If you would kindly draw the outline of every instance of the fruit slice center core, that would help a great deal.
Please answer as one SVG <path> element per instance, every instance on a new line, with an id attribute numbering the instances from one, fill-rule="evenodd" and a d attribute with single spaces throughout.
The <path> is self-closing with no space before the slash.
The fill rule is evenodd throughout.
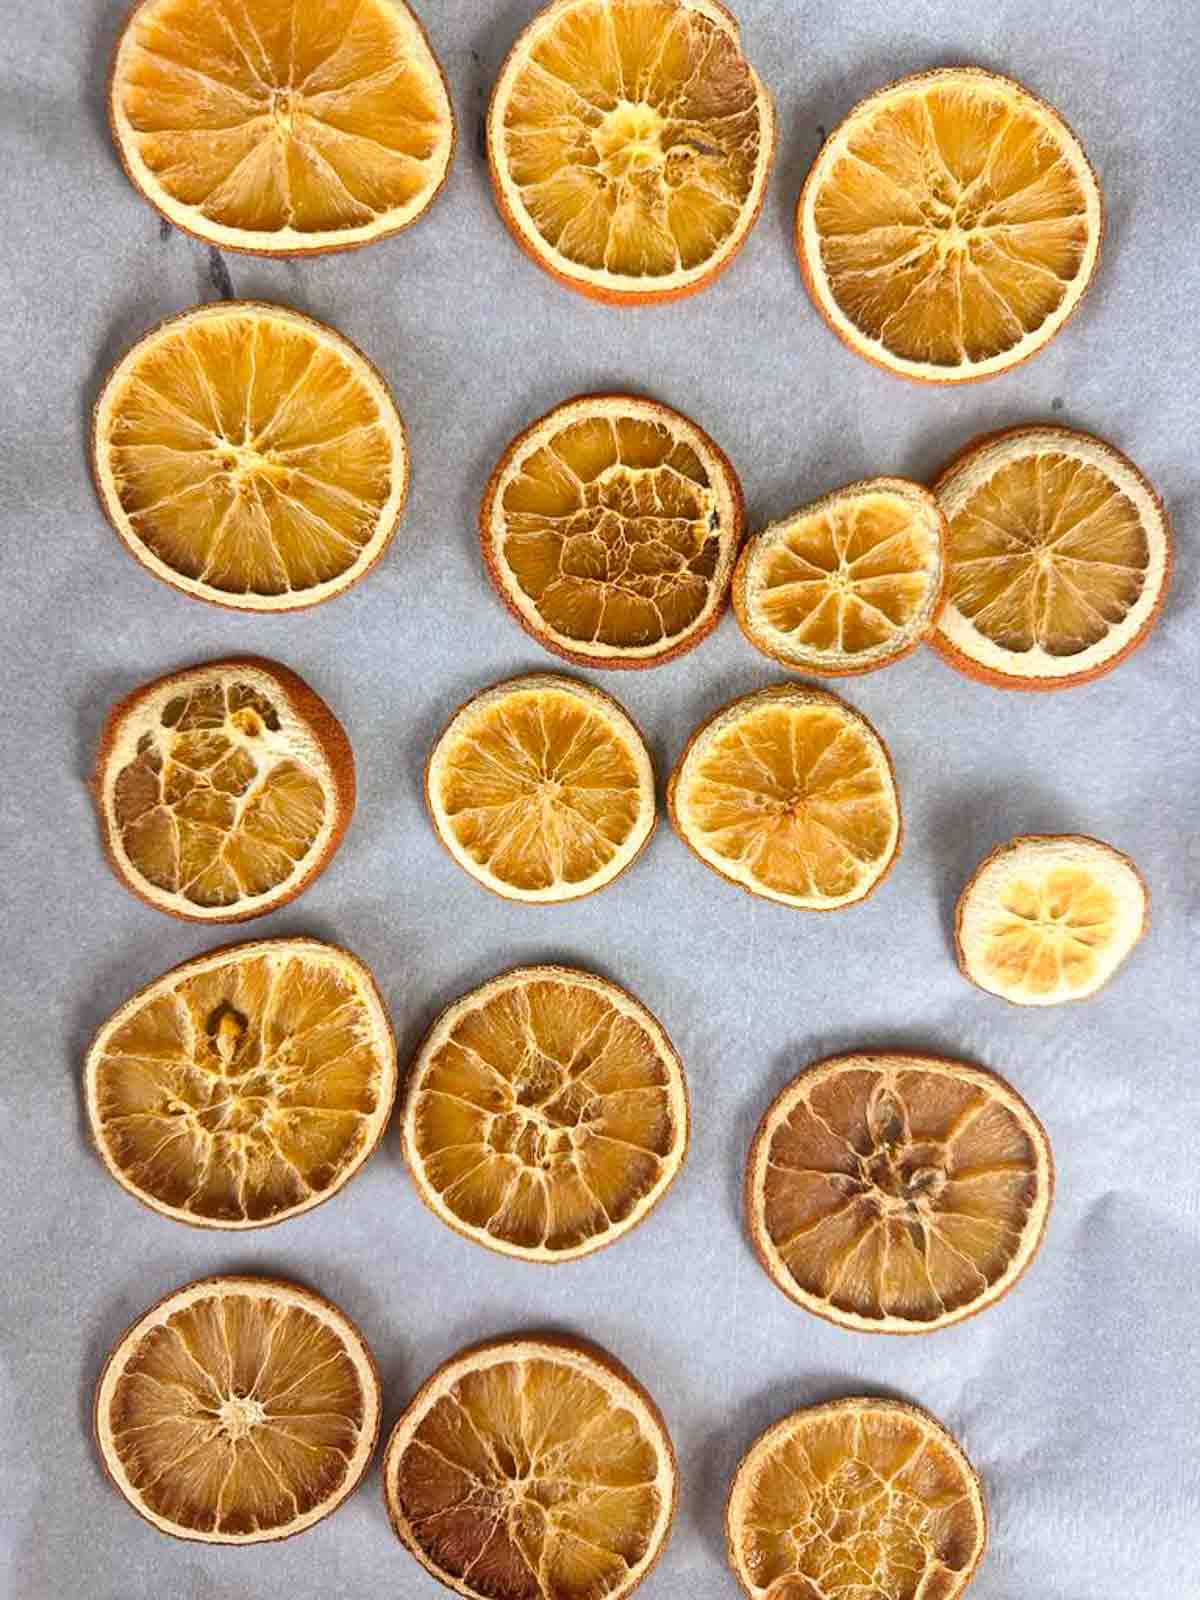
<path id="1" fill-rule="evenodd" d="M 621 179 L 636 171 L 662 166 L 664 157 L 662 138 L 665 122 L 654 106 L 622 100 L 606 115 L 592 134 L 592 141 L 599 157 L 601 170 L 610 178 Z"/>
<path id="2" fill-rule="evenodd" d="M 233 1395 L 222 1401 L 217 1413 L 222 1427 L 231 1440 L 236 1442 L 249 1436 L 253 1429 L 266 1420 L 266 1413 L 262 1403 L 255 1399 Z"/>

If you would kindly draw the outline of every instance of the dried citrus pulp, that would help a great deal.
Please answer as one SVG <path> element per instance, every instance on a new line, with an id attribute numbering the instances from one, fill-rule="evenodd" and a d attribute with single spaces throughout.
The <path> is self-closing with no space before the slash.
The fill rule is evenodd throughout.
<path id="1" fill-rule="evenodd" d="M 884 877 L 900 848 L 901 832 L 899 801 L 890 759 L 882 740 L 864 716 L 831 694 L 798 686 L 777 685 L 733 701 L 706 721 L 692 736 L 670 779 L 668 802 L 673 824 L 685 843 L 716 873 L 755 893 L 799 909 L 833 910 L 865 898 Z"/>
<path id="2" fill-rule="evenodd" d="M 1053 1194 L 1053 1162 L 1045 1131 L 1021 1097 L 1001 1077 L 965 1063 L 933 1057 L 883 1053 L 836 1056 L 812 1065 L 782 1091 L 768 1109 L 751 1144 L 745 1191 L 748 1227 L 758 1256 L 775 1284 L 796 1303 L 840 1325 L 861 1331 L 915 1333 L 948 1326 L 1000 1299 L 1026 1269 L 1041 1243 Z"/>
<path id="3" fill-rule="evenodd" d="M 102 1458 L 118 1489 L 140 1514 L 166 1534 L 211 1543 L 250 1544 L 297 1534 L 333 1511 L 358 1486 L 374 1451 L 380 1423 L 380 1389 L 372 1355 L 357 1328 L 336 1306 L 306 1288 L 265 1278 L 228 1276 L 195 1281 L 167 1296 L 132 1325 L 109 1356 L 95 1391 L 95 1429 Z"/>
<path id="4" fill-rule="evenodd" d="M 925 72 L 901 80 L 864 99 L 826 141 L 802 189 L 796 217 L 797 250 L 806 283 L 819 310 L 850 348 L 894 373 L 931 382 L 959 382 L 989 376 L 1015 365 L 1049 342 L 1079 303 L 1094 273 L 1103 226 L 1102 198 L 1093 172 L 1077 139 L 1053 109 L 1014 81 L 977 68 L 961 67 Z"/>
<path id="5" fill-rule="evenodd" d="M 703 431 L 670 407 L 626 394 L 578 396 L 534 423 L 508 447 L 489 482 L 479 517 L 484 562 L 500 597 L 524 628 L 547 648 L 578 664 L 610 668 L 651 666 L 692 648 L 710 632 L 723 612 L 743 525 L 743 497 L 731 463 Z"/>
<path id="6" fill-rule="evenodd" d="M 733 602 L 738 621 L 751 645 L 793 670 L 830 675 L 857 674 L 885 666 L 909 653 L 932 631 L 943 599 L 945 520 L 931 492 L 904 479 L 878 478 L 848 485 L 753 536 L 740 556 L 733 580 Z"/>
<path id="7" fill-rule="evenodd" d="M 611 696 L 582 682 L 556 674 L 534 674 L 499 683 L 468 701 L 453 717 L 430 753 L 426 776 L 427 801 L 438 836 L 460 866 L 488 888 L 510 899 L 541 903 L 571 900 L 605 886 L 630 864 L 646 843 L 655 824 L 654 776 L 648 752 L 637 728 Z"/>
<path id="8" fill-rule="evenodd" d="M 978 867 L 960 896 L 956 916 L 956 939 L 960 968 L 980 988 L 1022 1005 L 1052 1005 L 1089 996 L 1105 984 L 1146 931 L 1149 898 L 1143 880 L 1130 859 L 1104 842 L 1078 835 L 1018 837 L 994 850 Z"/>
<path id="9" fill-rule="evenodd" d="M 110 86 L 110 120 L 118 152 L 134 186 L 174 224 L 222 248 L 281 255 L 309 254 L 367 243 L 406 227 L 424 211 L 441 187 L 454 151 L 454 122 L 445 80 L 420 24 L 402 0 L 144 0 L 134 8 L 115 49 Z"/>
<path id="10" fill-rule="evenodd" d="M 339 1190 L 362 1166 L 382 1136 L 396 1093 L 396 1055 L 391 1029 L 373 979 L 364 965 L 344 950 L 306 938 L 283 938 L 229 947 L 176 967 L 128 999 L 99 1031 L 85 1059 L 84 1086 L 89 1128 L 106 1167 L 121 1186 L 164 1216 L 205 1227 L 244 1229 L 275 1223 L 309 1210 Z"/>
<path id="11" fill-rule="evenodd" d="M 383 1460 L 384 1492 L 393 1527 L 404 1544 L 435 1577 L 462 1595 L 496 1600 L 623 1600 L 655 1564 L 667 1539 L 677 1496 L 675 1457 L 662 1417 L 647 1393 L 614 1359 L 592 1346 L 550 1335 L 493 1341 L 462 1352 L 439 1369 L 419 1391 L 394 1429 Z"/>
<path id="12" fill-rule="evenodd" d="M 675 298 L 700 288 L 725 268 L 746 239 L 761 207 L 776 142 L 771 97 L 743 55 L 735 18 L 718 0 L 552 0 L 517 38 L 497 78 L 487 117 L 487 147 L 494 191 L 502 214 L 518 243 L 538 265 L 572 288 L 610 303 L 633 304 Z"/>
<path id="13" fill-rule="evenodd" d="M 104 510 L 129 551 L 155 575 L 190 595 L 242 610 L 283 611 L 318 603 L 352 585 L 376 562 L 394 532 L 408 490 L 409 462 L 403 427 L 384 382 L 360 351 L 331 329 L 282 307 L 234 301 L 194 308 L 151 331 L 114 367 L 95 406 L 92 441 L 94 478 Z"/>
<path id="14" fill-rule="evenodd" d="M 1062 427 L 1033 425 L 979 438 L 951 462 L 933 486 L 949 523 L 949 590 L 933 643 L 961 671 L 1002 688 L 1057 689 L 1088 681 L 1114 667 L 1143 641 L 1157 619 L 1168 585 L 1173 557 L 1168 519 L 1155 490 L 1127 457 L 1094 436 Z"/>
<path id="15" fill-rule="evenodd" d="M 980 1480 L 961 1447 L 932 1416 L 911 1404 L 856 1396 L 800 1410 L 780 1420 L 759 1437 L 739 1465 L 732 1484 L 727 1509 L 727 1541 L 730 1563 L 751 1600 L 946 1600 L 955 1600 L 968 1586 L 987 1545 L 987 1516 Z"/>

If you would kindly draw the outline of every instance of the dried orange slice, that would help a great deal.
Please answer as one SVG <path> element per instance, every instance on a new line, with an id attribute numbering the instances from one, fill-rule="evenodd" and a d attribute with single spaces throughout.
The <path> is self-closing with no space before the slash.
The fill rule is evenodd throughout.
<path id="1" fill-rule="evenodd" d="M 551 0 L 517 38 L 497 78 L 487 116 L 487 148 L 496 202 L 517 243 L 540 267 L 571 288 L 611 304 L 638 304 L 673 299 L 701 288 L 727 267 L 752 229 L 761 208 L 775 147 L 775 119 L 770 95 L 742 53 L 736 20 L 719 0 Z"/>
<path id="2" fill-rule="evenodd" d="M 834 676 L 869 672 L 903 658 L 931 633 L 942 604 L 945 578 L 945 520 L 935 497 L 922 486 L 902 479 L 876 478 L 846 486 L 753 536 L 741 553 L 733 579 L 733 605 L 740 625 L 751 645 L 792 670 Z"/>
<path id="3" fill-rule="evenodd" d="M 380 1389 L 374 1361 L 360 1332 L 338 1307 L 304 1287 L 267 1278 L 228 1276 L 197 1280 L 166 1296 L 134 1323 L 117 1343 L 100 1376 L 95 1393 L 95 1430 L 101 1457 L 117 1488 L 138 1513 L 166 1534 L 208 1543 L 249 1545 L 299 1534 L 336 1509 L 358 1487 L 373 1454 L 380 1427 Z"/>
<path id="4" fill-rule="evenodd" d="M 796 215 L 796 245 L 804 280 L 819 311 L 852 350 L 892 372 L 920 381 L 951 383 L 987 377 L 1014 366 L 1049 343 L 1081 301 L 1095 270 L 1103 227 L 1103 203 L 1095 175 L 1077 138 L 1052 108 L 1011 79 L 970 66 L 919 73 L 881 89 L 858 104 L 825 143 L 802 188 Z"/>
<path id="5" fill-rule="evenodd" d="M 455 145 L 454 119 L 444 76 L 418 20 L 404 0 L 234 0 L 143 0 L 134 7 L 115 47 L 109 90 L 110 122 L 118 153 L 134 187 L 173 224 L 218 247 L 267 255 L 308 255 L 365 244 L 399 231 L 425 212 L 444 182 Z"/>
<path id="6" fill-rule="evenodd" d="M 481 692 L 459 709 L 438 739 L 426 765 L 426 796 L 435 830 L 450 854 L 472 877 L 502 897 L 534 903 L 562 902 L 594 892 L 612 882 L 638 856 L 653 830 L 656 818 L 654 776 L 648 751 L 638 729 L 613 698 L 586 683 L 557 674 L 534 674 L 505 681 Z"/>
<path id="7" fill-rule="evenodd" d="M 751 1145 L 745 1188 L 747 1223 L 756 1252 L 775 1285 L 802 1307 L 844 1327 L 867 1332 L 918 1333 L 956 1323 L 1002 1298 L 1026 1269 L 1040 1246 L 1053 1196 L 1054 1171 L 1050 1146 L 1042 1125 L 1018 1094 L 999 1076 L 963 1062 L 897 1053 L 839 1055 L 812 1065 L 783 1090 L 766 1112 Z"/>
<path id="8" fill-rule="evenodd" d="M 363 354 L 335 331 L 283 307 L 234 301 L 194 308 L 152 330 L 114 367 L 95 406 L 92 439 L 93 474 L 103 509 L 126 547 L 149 572 L 188 594 L 235 609 L 263 612 L 289 611 L 326 600 L 360 579 L 381 556 L 395 530 L 407 494 L 409 465 L 403 425 L 382 379 Z"/>
<path id="9" fill-rule="evenodd" d="M 945 468 L 933 487 L 949 522 L 949 588 L 933 643 L 951 666 L 997 687 L 1052 690 L 1087 682 L 1114 668 L 1144 641 L 1157 619 L 1167 591 L 1173 561 L 1169 519 L 1153 487 L 1127 457 L 1092 435 L 1061 427 L 1033 425 L 977 438 Z"/>
<path id="10" fill-rule="evenodd" d="M 281 938 L 227 947 L 174 968 L 135 994 L 102 1026 L 88 1052 L 84 1070 L 85 1105 L 93 1140 L 109 1173 L 122 1187 L 161 1215 L 202 1227 L 238 1230 L 269 1225 L 310 1210 L 340 1190 L 368 1159 L 382 1137 L 394 1100 L 397 1079 L 395 1043 L 381 998 L 368 969 L 348 951 L 306 938 Z"/>
<path id="11" fill-rule="evenodd" d="M 622 394 L 596 394 L 571 399 L 531 425 L 506 450 L 489 481 L 479 516 L 483 559 L 497 593 L 521 625 L 544 646 L 576 664 L 615 668 L 653 666 L 690 650 L 712 631 L 724 610 L 744 520 L 743 492 L 730 462 L 709 437 L 682 414 L 656 402 Z"/>
<path id="12" fill-rule="evenodd" d="M 987 1513 L 979 1478 L 958 1442 L 930 1414 L 908 1403 L 864 1397 L 853 1397 L 799 1410 L 775 1423 L 755 1441 L 735 1472 L 727 1506 L 727 1547 L 731 1566 L 751 1600 L 908 1600 L 956 1600 L 970 1584 L 987 1544 Z"/>
<path id="13" fill-rule="evenodd" d="M 551 1334 L 491 1341 L 461 1352 L 436 1371 L 414 1397 L 389 1438 L 383 1465 L 385 1499 L 395 1533 L 424 1568 L 452 1590 L 478 1600 L 624 1600 L 655 1565 L 667 1540 L 678 1495 L 673 1447 L 659 1411 L 641 1385 L 610 1355 L 589 1344 Z"/>
<path id="14" fill-rule="evenodd" d="M 694 732 L 670 778 L 668 804 L 673 825 L 684 842 L 713 871 L 753 893 L 799 909 L 829 911 L 855 903 L 872 893 L 889 870 L 899 850 L 903 828 L 891 759 L 881 738 L 864 716 L 832 694 L 783 683 L 740 698 L 715 713 Z"/>

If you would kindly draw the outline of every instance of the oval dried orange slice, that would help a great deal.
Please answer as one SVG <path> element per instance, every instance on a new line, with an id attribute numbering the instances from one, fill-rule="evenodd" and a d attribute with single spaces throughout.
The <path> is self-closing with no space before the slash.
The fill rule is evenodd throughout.
<path id="1" fill-rule="evenodd" d="M 575 663 L 609 668 L 646 667 L 670 660 L 694 647 L 714 628 L 724 610 L 744 520 L 743 492 L 730 462 L 707 435 L 680 413 L 656 402 L 622 394 L 596 394 L 569 400 L 530 426 L 507 448 L 489 482 L 479 516 L 484 563 L 497 593 L 521 625 L 546 648 Z"/>
<path id="2" fill-rule="evenodd" d="M 149 572 L 188 594 L 235 609 L 263 612 L 287 611 L 318 603 L 350 587 L 379 559 L 395 530 L 407 494 L 409 463 L 403 426 L 383 380 L 363 354 L 335 331 L 283 307 L 236 301 L 197 307 L 152 329 L 113 369 L 95 405 L 92 439 L 93 474 L 103 509 L 125 546 Z"/>
<path id="3" fill-rule="evenodd" d="M 937 1057 L 879 1053 L 836 1056 L 812 1065 L 785 1088 L 767 1110 L 751 1145 L 745 1188 L 747 1222 L 756 1253 L 774 1283 L 795 1302 L 840 1326 L 866 1332 L 915 1333 L 943 1328 L 1001 1299 L 1024 1272 L 1041 1244 L 1053 1195 L 1054 1171 L 1049 1142 L 1039 1120 L 1011 1086 L 987 1070 Z"/>
<path id="4" fill-rule="evenodd" d="M 987 1512 L 979 1477 L 959 1444 L 930 1414 L 909 1403 L 866 1397 L 853 1397 L 799 1410 L 775 1423 L 757 1439 L 736 1470 L 726 1508 L 727 1546 L 731 1566 L 750 1600 L 911 1600 L 956 1600 L 970 1584 L 987 1545 Z"/>
<path id="5" fill-rule="evenodd" d="M 951 462 L 932 486 L 949 521 L 949 593 L 932 642 L 946 660 L 964 673 L 998 687 L 1051 690 L 1085 683 L 1112 669 L 1144 641 L 1156 621 L 1168 588 L 1172 563 L 1171 530 L 1162 503 L 1147 479 L 1123 454 L 1094 436 L 1062 427 L 1033 425 L 978 438 Z"/>
<path id="6" fill-rule="evenodd" d="M 654 776 L 648 751 L 638 729 L 613 698 L 586 683 L 559 674 L 532 674 L 497 684 L 472 698 L 456 713 L 435 744 L 425 771 L 427 802 L 437 835 L 458 864 L 485 887 L 506 898 L 535 903 L 561 902 L 594 892 L 610 883 L 633 862 L 648 840 L 656 821 Z"/>
<path id="7" fill-rule="evenodd" d="M 425 211 L 443 184 L 455 147 L 454 119 L 445 79 L 420 23 L 404 0 L 240 0 L 233 5 L 205 0 L 142 0 L 134 8 L 116 45 L 110 80 L 108 113 L 116 147 L 131 182 L 170 222 L 220 248 L 283 256 L 309 255 L 368 243 L 403 229 Z"/>
<path id="8" fill-rule="evenodd" d="M 945 519 L 933 494 L 918 484 L 895 478 L 875 478 L 846 486 L 753 536 L 740 555 L 733 579 L 733 604 L 738 621 L 751 645 L 792 670 L 834 676 L 869 672 L 903 658 L 931 633 L 942 604 L 945 578 Z"/>
<path id="9" fill-rule="evenodd" d="M 1086 998 L 1104 986 L 1141 938 L 1148 924 L 1148 892 L 1136 866 L 1127 856 L 1101 841 L 1082 835 L 1020 836 L 992 851 L 975 871 L 959 898 L 956 914 L 956 943 L 960 969 L 976 985 L 1015 1004 L 1044 1006 Z"/>
<path id="10" fill-rule="evenodd" d="M 379 993 L 368 969 L 349 952 L 312 939 L 282 938 L 226 947 L 172 969 L 128 999 L 100 1029 L 84 1062 L 84 1095 L 91 1134 L 108 1172 L 122 1187 L 161 1215 L 198 1226 L 234 1230 L 270 1225 L 310 1210 L 340 1190 L 358 1172 L 380 1141 L 394 1102 L 397 1081 L 395 1040 Z"/>
<path id="11" fill-rule="evenodd" d="M 677 298 L 702 287 L 725 269 L 746 239 L 760 211 L 775 148 L 775 119 L 770 95 L 741 51 L 737 21 L 718 0 L 552 0 L 519 35 L 497 77 L 487 116 L 487 145 L 493 188 L 501 214 L 519 245 L 542 268 L 568 287 L 612 304 L 640 304 Z"/>
<path id="12" fill-rule="evenodd" d="M 415 1396 L 390 1436 L 383 1462 L 385 1500 L 395 1533 L 426 1570 L 448 1587 L 475 1600 L 596 1600 L 624 1600 L 655 1565 L 668 1537 L 677 1498 L 676 1458 L 662 1416 L 642 1386 L 612 1357 L 590 1344 L 549 1334 L 491 1341 L 461 1352 L 436 1371 Z"/>
<path id="13" fill-rule="evenodd" d="M 670 778 L 668 804 L 673 825 L 684 842 L 710 869 L 751 892 L 799 909 L 829 911 L 861 901 L 883 880 L 899 850 L 903 828 L 891 759 L 881 738 L 863 715 L 827 692 L 783 684 L 741 697 L 715 713 L 693 734 Z"/>
<path id="14" fill-rule="evenodd" d="M 880 90 L 859 103 L 826 141 L 802 189 L 796 215 L 796 247 L 805 282 L 819 311 L 852 350 L 890 371 L 921 382 L 952 383 L 987 377 L 1012 367 L 1049 343 L 1080 302 L 1095 270 L 1103 227 L 1102 197 L 1093 171 L 1077 138 L 1049 105 L 1010 79 L 970 66 L 917 73 Z"/>
<path id="15" fill-rule="evenodd" d="M 126 1331 L 108 1358 L 95 1393 L 95 1431 L 102 1460 L 119 1491 L 138 1513 L 163 1532 L 180 1538 L 218 1544 L 252 1544 L 298 1534 L 335 1510 L 358 1487 L 374 1451 L 380 1424 L 380 1389 L 373 1358 L 359 1330 L 335 1305 L 304 1287 L 267 1278 L 227 1276 L 191 1282 L 158 1302 Z"/>

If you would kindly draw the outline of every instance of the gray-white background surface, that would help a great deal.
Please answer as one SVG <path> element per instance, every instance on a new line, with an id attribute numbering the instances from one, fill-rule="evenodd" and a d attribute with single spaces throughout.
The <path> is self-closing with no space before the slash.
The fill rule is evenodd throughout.
<path id="1" fill-rule="evenodd" d="M 173 1543 L 136 1518 L 104 1480 L 89 1439 L 90 1389 L 109 1342 L 156 1297 L 196 1275 L 237 1268 L 292 1275 L 328 1293 L 360 1322 L 383 1368 L 388 1424 L 432 1366 L 474 1337 L 548 1324 L 587 1333 L 619 1354 L 660 1401 L 680 1452 L 682 1497 L 675 1533 L 646 1600 L 732 1600 L 722 1546 L 722 1499 L 734 1463 L 761 1427 L 798 1403 L 866 1389 L 926 1404 L 962 1439 L 987 1482 L 994 1530 L 972 1600 L 1188 1600 L 1197 1593 L 1200 1257 L 1197 928 L 1197 289 L 1200 27 L 1192 0 L 906 0 L 821 5 L 739 0 L 746 49 L 777 97 L 781 144 L 763 215 L 742 256 L 713 288 L 677 306 L 613 312 L 561 289 L 518 254 L 490 202 L 479 138 L 487 88 L 533 0 L 425 0 L 424 16 L 453 88 L 461 145 L 446 191 L 413 230 L 377 247 L 302 265 L 226 258 L 235 293 L 281 300 L 332 323 L 361 344 L 386 374 L 409 428 L 415 475 L 405 522 L 386 558 L 358 589 L 315 612 L 261 621 L 198 604 L 153 581 L 124 554 L 96 507 L 85 466 L 85 419 L 98 381 L 115 357 L 158 318 L 228 290 L 205 248 L 165 229 L 122 177 L 104 127 L 103 76 L 122 0 L 5 0 L 0 86 L 4 386 L 0 478 L 4 748 L 0 1124 L 0 1591 L 7 1600 L 299 1600 L 440 1593 L 391 1536 L 374 1473 L 344 1509 L 299 1540 L 238 1552 Z M 703 870 L 663 824 L 638 865 L 610 890 L 562 909 L 498 903 L 453 866 L 426 824 L 418 780 L 429 741 L 462 697 L 502 675 L 553 664 L 504 614 L 481 572 L 473 523 L 486 475 L 510 435 L 562 397 L 600 385 L 644 390 L 685 410 L 714 435 L 741 470 L 753 526 L 847 480 L 882 471 L 926 476 L 976 430 L 1046 417 L 1098 430 L 1132 455 L 1166 496 L 1179 536 L 1176 580 L 1161 625 L 1145 649 L 1102 683 L 1049 696 L 1008 695 L 965 680 L 927 651 L 847 687 L 893 748 L 908 828 L 902 860 L 871 902 L 826 918 L 757 902 Z M 318 1212 L 266 1232 L 225 1239 L 158 1219 L 116 1188 L 86 1147 L 77 1073 L 91 1031 L 136 986 L 223 939 L 137 904 L 103 865 L 83 780 L 104 711 L 117 695 L 173 666 L 247 649 L 276 657 L 305 675 L 342 716 L 358 754 L 362 802 L 339 856 L 305 897 L 245 934 L 311 933 L 348 943 L 377 972 L 406 1056 L 439 1006 L 509 964 L 546 957 L 594 967 L 633 988 L 666 1022 L 688 1069 L 696 1125 L 688 1167 L 648 1225 L 597 1258 L 552 1270 L 506 1261 L 456 1237 L 419 1204 L 392 1136 L 350 1188 Z M 793 200 L 821 135 L 865 92 L 903 71 L 964 60 L 1013 73 L 1060 107 L 1097 164 L 1111 228 L 1089 301 L 1053 346 L 1017 371 L 975 388 L 924 392 L 874 370 L 836 343 L 805 298 L 790 246 Z M 1059 1193 L 1042 1254 L 1016 1293 L 978 1318 L 941 1334 L 900 1341 L 839 1331 L 786 1302 L 756 1264 L 742 1232 L 737 1193 L 748 1136 L 770 1097 L 809 1059 L 864 1044 L 914 1046 L 978 1059 L 1008 1074 L 1048 1125 L 1059 1165 Z M 955 893 L 981 854 L 1014 831 L 1083 830 L 1108 838 L 1140 863 L 1154 896 L 1151 933 L 1105 993 L 1081 1006 L 1025 1013 L 970 988 L 954 967 L 948 935 Z M 729 620 L 695 653 L 653 672 L 596 675 L 646 727 L 661 778 L 702 715 L 775 676 Z"/>

